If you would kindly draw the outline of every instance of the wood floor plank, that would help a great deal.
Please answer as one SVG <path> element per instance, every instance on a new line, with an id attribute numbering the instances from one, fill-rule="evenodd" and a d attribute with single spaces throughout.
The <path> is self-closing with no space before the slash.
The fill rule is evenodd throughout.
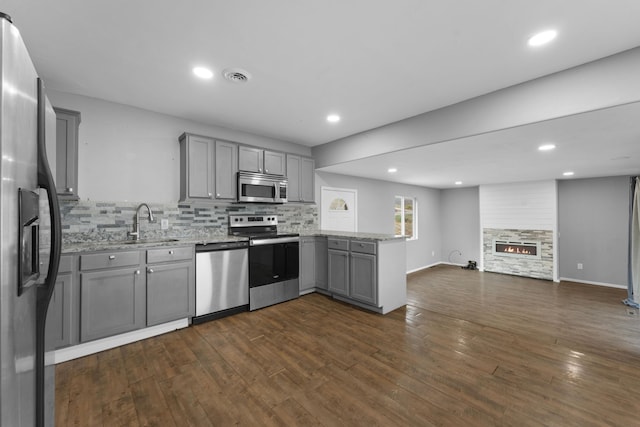
<path id="1" fill-rule="evenodd" d="M 107 426 L 123 426 L 136 427 L 140 425 L 138 419 L 134 402 L 130 393 L 127 393 L 116 400 L 110 402 L 103 405 L 102 412 L 102 425 Z"/>
<path id="2" fill-rule="evenodd" d="M 174 416 L 167 404 L 158 382 L 152 376 L 134 383 L 130 386 L 133 400 L 138 417 L 139 423 L 144 426 L 177 426 L 182 424 L 177 413 L 175 415 L 179 420 L 176 424 Z M 95 424 L 85 424 L 89 426 Z"/>
<path id="3" fill-rule="evenodd" d="M 453 266 L 438 266 L 408 275 L 408 305 L 383 317 L 315 293 L 278 305 L 208 322 L 56 366 L 56 425 L 159 425 L 374 426 L 378 425 L 571 426 L 636 425 L 640 406 L 640 318 L 629 315 L 621 303 L 626 291 L 566 282 L 559 283 L 461 269 Z"/>

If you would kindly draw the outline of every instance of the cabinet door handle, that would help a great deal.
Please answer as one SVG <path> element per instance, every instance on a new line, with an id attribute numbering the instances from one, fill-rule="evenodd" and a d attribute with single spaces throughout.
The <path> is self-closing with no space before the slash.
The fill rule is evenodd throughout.
<path id="1" fill-rule="evenodd" d="M 212 197 L 213 194 L 210 192 L 208 193 L 208 197 Z"/>
<path id="2" fill-rule="evenodd" d="M 111 260 L 115 260 L 116 258 L 116 256 L 114 255 L 109 255 L 108 259 Z"/>
<path id="3" fill-rule="evenodd" d="M 359 245 L 360 247 L 364 247 L 364 244 L 360 243 Z"/>
<path id="4" fill-rule="evenodd" d="M 136 275 L 140 275 L 140 270 L 136 270 L 135 273 Z"/>
<path id="5" fill-rule="evenodd" d="M 173 250 L 169 250 L 169 255 L 173 255 L 174 253 L 174 251 Z"/>
<path id="6" fill-rule="evenodd" d="M 216 193 L 216 197 L 220 197 L 220 193 Z"/>
<path id="7" fill-rule="evenodd" d="M 66 190 L 66 192 L 71 193 L 73 192 L 73 188 L 71 187 L 67 187 Z"/>
<path id="8" fill-rule="evenodd" d="M 151 268 L 150 267 L 147 271 L 149 272 L 147 273 L 154 273 L 154 270 Z"/>

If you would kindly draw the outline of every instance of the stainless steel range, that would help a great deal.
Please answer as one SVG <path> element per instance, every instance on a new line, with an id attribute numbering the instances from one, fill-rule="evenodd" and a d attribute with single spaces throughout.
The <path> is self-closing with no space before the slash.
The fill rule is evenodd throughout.
<path id="1" fill-rule="evenodd" d="M 278 219 L 276 215 L 229 215 L 229 235 L 249 237 L 249 309 L 254 310 L 299 297 L 299 235 L 294 233 L 278 233 L 277 228 Z"/>

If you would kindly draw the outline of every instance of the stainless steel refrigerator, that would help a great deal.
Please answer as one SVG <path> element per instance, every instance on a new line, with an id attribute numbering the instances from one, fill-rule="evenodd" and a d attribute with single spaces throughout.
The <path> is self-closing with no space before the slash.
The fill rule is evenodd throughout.
<path id="1" fill-rule="evenodd" d="M 0 253 L 1 258 L 0 271 L 0 373 L 1 379 L 0 426 L 34 426 L 53 425 L 55 383 L 53 367 L 45 335 L 46 315 L 57 275 L 61 246 L 60 216 L 54 183 L 47 159 L 47 136 L 55 140 L 55 114 L 45 95 L 42 82 L 39 78 L 18 30 L 12 23 L 10 17 L 0 12 L 0 149 L 2 157 L 0 164 L 1 183 L 0 188 L 0 228 L 1 232 Z M 40 265 L 43 259 L 49 259 L 46 269 Z M 50 218 L 45 218 L 42 212 L 50 212 Z"/>

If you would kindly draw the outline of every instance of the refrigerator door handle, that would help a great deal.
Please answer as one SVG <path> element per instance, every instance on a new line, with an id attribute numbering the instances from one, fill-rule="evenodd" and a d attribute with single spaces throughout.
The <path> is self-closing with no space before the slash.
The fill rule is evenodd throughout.
<path id="1" fill-rule="evenodd" d="M 36 426 L 45 426 L 45 420 L 45 331 L 48 306 L 53 293 L 58 272 L 62 244 L 61 231 L 61 217 L 55 183 L 49 165 L 46 153 L 45 129 L 46 121 L 46 100 L 43 81 L 38 77 L 37 82 L 37 144 L 38 148 L 37 181 L 39 186 L 47 190 L 48 196 L 48 203 L 51 220 L 51 250 L 47 276 L 44 284 L 38 289 L 36 323 Z"/>

